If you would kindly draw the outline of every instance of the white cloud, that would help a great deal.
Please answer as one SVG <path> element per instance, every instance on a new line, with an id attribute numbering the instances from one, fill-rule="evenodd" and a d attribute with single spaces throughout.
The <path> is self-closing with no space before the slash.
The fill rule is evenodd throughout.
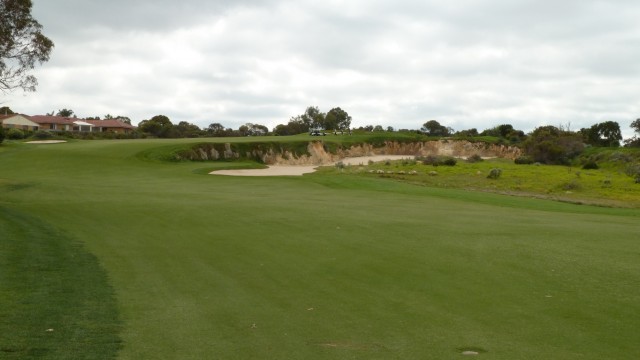
<path id="1" fill-rule="evenodd" d="M 640 27 L 636 20 L 640 14 L 640 4 L 635 1 L 544 1 L 472 0 L 453 2 L 405 0 L 355 1 L 220 1 L 190 0 L 180 1 L 113 1 L 102 3 L 73 0 L 50 2 L 35 0 L 34 14 L 56 45 L 50 62 L 35 71 L 40 83 L 36 94 L 13 93 L 3 101 L 15 110 L 33 114 L 71 107 L 80 117 L 110 114 L 128 115 L 136 122 L 163 113 L 175 122 L 188 121 L 203 127 L 214 121 L 235 128 L 247 122 L 266 124 L 271 128 L 304 111 L 307 106 L 316 105 L 326 112 L 337 105 L 351 113 L 354 125 L 378 124 L 398 128 L 418 128 L 430 118 L 459 130 L 474 127 L 480 130 L 506 122 L 526 131 L 543 124 L 570 124 L 575 129 L 606 120 L 618 121 L 628 137 L 628 125 L 640 115 L 637 96 L 640 92 Z"/>

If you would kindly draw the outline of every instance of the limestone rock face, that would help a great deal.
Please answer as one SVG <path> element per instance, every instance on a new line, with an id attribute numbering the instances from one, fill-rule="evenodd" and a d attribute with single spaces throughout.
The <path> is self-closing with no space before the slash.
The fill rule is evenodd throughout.
<path id="1" fill-rule="evenodd" d="M 335 154 L 328 153 L 325 149 L 322 142 L 310 142 L 308 146 L 309 155 L 296 156 L 290 153 L 280 154 L 274 157 L 268 157 L 262 158 L 266 164 L 296 165 L 320 165 L 335 162 L 347 157 L 355 157 L 381 155 L 407 155 L 416 156 L 439 155 L 458 157 L 468 157 L 474 155 L 478 155 L 482 157 L 494 157 L 514 159 L 522 155 L 521 149 L 511 146 L 489 144 L 480 142 L 476 143 L 460 140 L 440 140 L 438 141 L 417 142 L 411 143 L 387 142 L 381 147 L 375 147 L 370 144 L 361 144 L 343 149 L 338 149 Z"/>
<path id="2" fill-rule="evenodd" d="M 458 157 L 468 157 L 474 155 L 478 155 L 482 157 L 494 157 L 514 159 L 522 155 L 521 149 L 513 146 L 490 144 L 479 142 L 474 143 L 463 140 L 439 140 L 432 141 L 405 143 L 391 141 L 385 142 L 383 146 L 374 146 L 370 144 L 361 144 L 352 146 L 348 148 L 338 148 L 335 154 L 327 151 L 322 141 L 312 141 L 307 144 L 307 154 L 297 154 L 290 151 L 279 151 L 273 148 L 265 149 L 255 149 L 243 154 L 233 150 L 230 143 L 225 143 L 223 152 L 216 150 L 212 145 L 204 144 L 187 154 L 181 154 L 178 159 L 203 160 L 238 159 L 243 157 L 261 160 L 263 163 L 271 165 L 277 164 L 282 165 L 320 165 L 333 163 L 348 157 L 355 157 L 381 155 L 402 155 L 417 156 L 438 155 Z"/>

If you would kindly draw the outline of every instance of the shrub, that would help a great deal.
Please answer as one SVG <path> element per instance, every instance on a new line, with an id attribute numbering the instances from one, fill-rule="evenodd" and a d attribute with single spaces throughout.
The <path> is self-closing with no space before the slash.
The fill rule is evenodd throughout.
<path id="1" fill-rule="evenodd" d="M 515 164 L 532 164 L 534 163 L 534 159 L 529 156 L 521 156 L 517 158 L 514 161 Z"/>
<path id="2" fill-rule="evenodd" d="M 572 190 L 576 190 L 581 188 L 581 186 L 577 180 L 578 179 L 573 179 L 572 181 L 562 184 L 562 189 L 566 191 Z"/>
<path id="3" fill-rule="evenodd" d="M 50 132 L 42 130 L 38 130 L 40 131 L 36 131 L 32 136 L 33 138 L 43 140 L 52 138 L 53 136 Z"/>
<path id="4" fill-rule="evenodd" d="M 502 172 L 503 171 L 499 168 L 492 168 L 490 171 L 489 176 L 488 174 L 487 178 L 492 179 L 497 179 L 501 176 Z"/>
<path id="5" fill-rule="evenodd" d="M 416 160 L 420 161 L 425 165 L 440 166 L 438 165 L 451 166 L 455 166 L 457 162 L 457 160 L 453 157 L 448 157 L 432 155 L 429 155 L 425 157 L 416 157 Z"/>
<path id="6" fill-rule="evenodd" d="M 5 137 L 4 129 L 3 129 L 1 125 L 0 128 L 0 143 L 2 143 Z"/>
<path id="7" fill-rule="evenodd" d="M 626 169 L 625 171 L 627 175 L 635 179 L 635 183 L 640 183 L 640 164 L 635 164 L 633 165 L 629 165 Z"/>
<path id="8" fill-rule="evenodd" d="M 441 164 L 447 166 L 454 166 L 457 164 L 457 160 L 453 157 L 448 157 L 441 159 Z"/>
<path id="9" fill-rule="evenodd" d="M 24 132 L 22 130 L 14 128 L 12 128 L 7 130 L 6 133 L 6 138 L 13 140 L 19 140 L 24 138 L 25 136 Z"/>
<path id="10" fill-rule="evenodd" d="M 591 169 L 599 169 L 599 167 L 595 161 L 591 160 L 587 162 L 582 166 L 582 169 L 588 170 Z"/>
<path id="11" fill-rule="evenodd" d="M 471 155 L 473 156 L 468 157 L 466 161 L 469 163 L 473 163 L 482 162 L 483 160 L 481 156 L 477 154 Z"/>
<path id="12" fill-rule="evenodd" d="M 420 161 L 425 165 L 432 165 L 437 166 L 438 164 L 438 160 L 437 156 L 433 155 L 428 155 L 425 157 L 416 157 L 416 160 Z"/>

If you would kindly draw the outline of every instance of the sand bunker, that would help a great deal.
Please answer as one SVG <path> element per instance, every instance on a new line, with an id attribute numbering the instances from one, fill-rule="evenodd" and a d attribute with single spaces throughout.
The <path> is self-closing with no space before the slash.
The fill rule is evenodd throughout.
<path id="1" fill-rule="evenodd" d="M 314 172 L 319 166 L 309 165 L 292 166 L 290 165 L 274 165 L 264 169 L 252 169 L 230 170 L 220 170 L 211 172 L 210 174 L 215 175 L 240 176 L 301 176 L 305 174 Z M 388 160 L 413 159 L 413 156 L 409 155 L 378 155 L 374 156 L 357 157 L 341 159 L 341 162 L 346 165 L 367 165 L 369 161 L 378 162 Z M 331 163 L 333 164 L 321 165 L 320 166 L 331 166 L 336 163 Z"/>
<path id="2" fill-rule="evenodd" d="M 65 143 L 68 141 L 62 140 L 40 140 L 38 141 L 30 141 L 25 143 L 30 144 L 54 144 L 61 143 Z"/>

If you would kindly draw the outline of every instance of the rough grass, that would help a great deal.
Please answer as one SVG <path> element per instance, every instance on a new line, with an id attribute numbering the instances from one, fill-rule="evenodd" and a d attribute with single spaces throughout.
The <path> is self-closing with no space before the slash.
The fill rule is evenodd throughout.
<path id="1" fill-rule="evenodd" d="M 188 163 L 168 163 L 137 155 L 142 152 L 191 142 L 175 140 L 77 142 L 52 146 L 12 144 L 0 151 L 2 206 L 12 212 L 26 213 L 38 222 L 51 224 L 68 236 L 81 241 L 107 271 L 123 322 L 121 359 L 195 359 L 210 358 L 233 359 L 438 359 L 459 357 L 463 351 L 477 351 L 481 357 L 496 359 L 590 359 L 639 357 L 640 300 L 637 226 L 640 213 L 634 209 L 612 209 L 404 183 L 392 179 L 327 171 L 297 178 L 239 178 L 202 175 L 208 170 L 228 163 Z M 7 321 L 16 327 L 27 319 L 25 314 Z M 14 233 L 16 240 L 28 241 L 29 237 Z M 3 263 L 1 271 L 14 267 Z"/>
<path id="2" fill-rule="evenodd" d="M 578 166 L 518 165 L 509 160 L 501 159 L 490 159 L 481 162 L 469 163 L 460 159 L 455 166 L 437 166 L 425 165 L 415 161 L 392 161 L 363 166 L 354 166 L 343 169 L 342 173 L 372 177 L 383 177 L 433 187 L 464 189 L 474 191 L 493 192 L 512 195 L 529 196 L 586 204 L 623 207 L 640 207 L 640 185 L 635 183 L 633 178 L 624 173 L 623 167 L 606 166 L 593 170 L 585 170 Z M 499 179 L 488 179 L 488 175 L 493 167 L 503 170 Z M 371 170 L 383 170 L 385 174 L 370 173 Z M 339 172 L 339 170 L 325 168 L 327 172 Z M 409 175 L 410 171 L 416 171 L 418 175 Z"/>

